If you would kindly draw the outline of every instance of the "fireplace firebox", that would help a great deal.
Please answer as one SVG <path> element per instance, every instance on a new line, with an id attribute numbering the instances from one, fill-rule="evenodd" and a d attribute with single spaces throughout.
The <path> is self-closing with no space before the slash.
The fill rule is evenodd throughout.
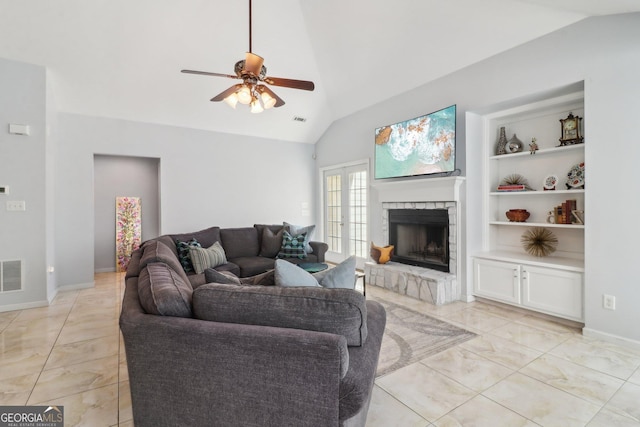
<path id="1" fill-rule="evenodd" d="M 447 209 L 389 209 L 389 244 L 394 245 L 394 254 L 391 261 L 423 267 L 445 272 L 449 272 L 449 217 Z"/>

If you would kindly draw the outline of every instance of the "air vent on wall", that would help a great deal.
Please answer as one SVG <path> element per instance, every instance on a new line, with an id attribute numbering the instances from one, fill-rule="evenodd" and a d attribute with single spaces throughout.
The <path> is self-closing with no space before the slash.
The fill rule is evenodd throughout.
<path id="1" fill-rule="evenodd" d="M 0 261 L 0 292 L 5 292 L 22 290 L 22 261 L 18 260 L 8 260 L 6 261 Z"/>
<path id="2" fill-rule="evenodd" d="M 293 119 L 293 121 L 302 122 L 306 122 L 307 120 L 306 118 L 298 116 L 294 116 Z"/>

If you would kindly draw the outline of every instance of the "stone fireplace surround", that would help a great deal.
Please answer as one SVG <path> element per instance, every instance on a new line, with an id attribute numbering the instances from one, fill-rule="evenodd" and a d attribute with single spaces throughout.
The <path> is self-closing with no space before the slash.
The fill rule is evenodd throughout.
<path id="1" fill-rule="evenodd" d="M 383 241 L 380 246 L 388 245 L 388 217 L 390 209 L 447 209 L 449 217 L 449 240 L 450 256 L 448 273 L 430 269 L 393 262 L 385 264 L 378 264 L 371 262 L 365 263 L 365 275 L 367 285 L 383 287 L 398 293 L 439 305 L 459 300 L 461 296 L 461 288 L 459 279 L 461 275 L 460 262 L 460 227 L 462 223 L 461 216 L 461 188 L 464 181 L 463 177 L 448 177 L 405 181 L 374 183 L 373 188 L 378 191 L 378 200 L 382 209 L 382 231 Z"/>

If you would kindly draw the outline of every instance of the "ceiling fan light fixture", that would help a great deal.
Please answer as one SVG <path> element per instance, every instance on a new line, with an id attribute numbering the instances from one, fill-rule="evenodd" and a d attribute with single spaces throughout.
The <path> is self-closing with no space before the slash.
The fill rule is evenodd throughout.
<path id="1" fill-rule="evenodd" d="M 250 105 L 251 105 L 251 113 L 260 113 L 264 111 L 264 109 L 259 98 L 254 98 Z"/>
<path id="2" fill-rule="evenodd" d="M 253 97 L 251 93 L 251 91 L 249 87 L 245 85 L 244 85 L 236 92 L 238 99 L 238 101 L 242 104 L 249 105 L 252 101 Z"/>
<path id="3" fill-rule="evenodd" d="M 235 109 L 238 102 L 239 101 L 237 93 L 236 94 L 235 92 L 228 96 L 229 97 L 224 98 L 224 100 L 231 108 Z"/>
<path id="4" fill-rule="evenodd" d="M 268 93 L 264 91 L 261 94 L 262 103 L 264 104 L 264 109 L 268 109 L 272 108 L 275 104 L 277 100 Z"/>

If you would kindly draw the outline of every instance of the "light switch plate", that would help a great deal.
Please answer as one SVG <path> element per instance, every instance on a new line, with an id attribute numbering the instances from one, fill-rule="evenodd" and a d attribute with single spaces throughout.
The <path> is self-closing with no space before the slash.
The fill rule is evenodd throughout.
<path id="1" fill-rule="evenodd" d="M 6 204 L 6 210 L 9 211 L 26 211 L 26 202 L 24 201 L 7 201 Z"/>
<path id="2" fill-rule="evenodd" d="M 0 186 L 0 195 L 5 195 L 9 194 L 9 186 Z"/>

